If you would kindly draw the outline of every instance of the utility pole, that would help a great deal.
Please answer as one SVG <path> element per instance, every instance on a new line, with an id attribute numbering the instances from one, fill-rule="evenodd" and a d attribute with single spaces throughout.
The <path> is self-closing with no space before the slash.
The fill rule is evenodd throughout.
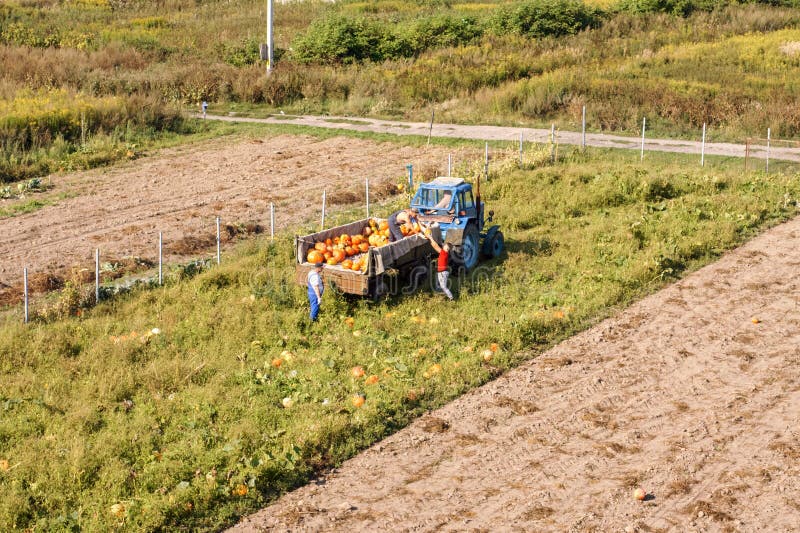
<path id="1" fill-rule="evenodd" d="M 274 47 L 273 38 L 273 0 L 267 0 L 267 72 L 267 76 L 271 73 L 273 66 Z"/>
<path id="2" fill-rule="evenodd" d="M 274 47 L 273 36 L 273 0 L 267 0 L 267 43 L 261 43 L 259 47 L 259 56 L 262 61 L 267 61 L 266 73 L 269 77 L 273 68 Z"/>

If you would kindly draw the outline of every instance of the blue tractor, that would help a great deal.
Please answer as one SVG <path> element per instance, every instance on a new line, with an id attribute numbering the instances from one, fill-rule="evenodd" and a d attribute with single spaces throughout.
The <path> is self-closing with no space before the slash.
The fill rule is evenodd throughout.
<path id="1" fill-rule="evenodd" d="M 484 206 L 480 198 L 480 177 L 474 196 L 472 185 L 459 178 L 449 177 L 438 177 L 432 181 L 420 185 L 412 200 L 411 206 L 419 215 L 419 219 L 426 224 L 437 223 L 444 241 L 450 243 L 452 248 L 451 257 L 456 266 L 469 270 L 476 266 L 481 255 L 485 257 L 497 257 L 502 253 L 504 246 L 504 237 L 497 224 L 486 227 L 492 220 L 494 212 L 488 211 L 488 218 L 484 221 Z"/>

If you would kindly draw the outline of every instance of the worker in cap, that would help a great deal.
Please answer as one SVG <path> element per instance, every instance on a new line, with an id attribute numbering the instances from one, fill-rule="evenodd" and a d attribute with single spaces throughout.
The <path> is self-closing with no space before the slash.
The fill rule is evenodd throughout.
<path id="1" fill-rule="evenodd" d="M 309 271 L 307 277 L 308 297 L 310 305 L 310 317 L 312 321 L 316 321 L 320 308 L 322 295 L 324 291 L 324 284 L 322 274 L 323 266 L 323 262 L 316 262 L 313 269 Z"/>
<path id="2" fill-rule="evenodd" d="M 389 216 L 388 221 L 388 224 L 390 232 L 389 242 L 395 242 L 405 238 L 400 228 L 403 224 L 409 229 L 413 229 L 413 222 L 417 221 L 415 210 L 407 208 L 396 212 Z"/>

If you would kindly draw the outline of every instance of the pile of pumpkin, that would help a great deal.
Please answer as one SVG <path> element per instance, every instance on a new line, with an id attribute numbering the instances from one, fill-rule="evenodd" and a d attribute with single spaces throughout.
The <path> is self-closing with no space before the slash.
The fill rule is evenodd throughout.
<path id="1" fill-rule="evenodd" d="M 307 262 L 312 263 L 323 262 L 332 266 L 337 265 L 348 270 L 365 272 L 367 268 L 367 259 L 366 252 L 372 247 L 380 247 L 389 243 L 390 230 L 386 220 L 377 220 L 371 218 L 360 234 L 349 235 L 345 234 L 317 242 L 307 255 Z M 411 230 L 401 225 L 401 230 L 404 236 L 412 235 L 420 232 L 420 227 L 416 222 Z"/>

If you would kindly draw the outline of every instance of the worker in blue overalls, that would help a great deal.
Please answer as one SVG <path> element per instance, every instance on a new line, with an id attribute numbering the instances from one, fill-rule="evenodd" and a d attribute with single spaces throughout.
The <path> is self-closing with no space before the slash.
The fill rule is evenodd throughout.
<path id="1" fill-rule="evenodd" d="M 307 277 L 308 295 L 310 306 L 310 317 L 312 321 L 316 321 L 320 308 L 322 295 L 324 291 L 324 285 L 322 276 L 323 264 L 321 261 L 314 264 L 314 269 L 310 270 Z"/>

